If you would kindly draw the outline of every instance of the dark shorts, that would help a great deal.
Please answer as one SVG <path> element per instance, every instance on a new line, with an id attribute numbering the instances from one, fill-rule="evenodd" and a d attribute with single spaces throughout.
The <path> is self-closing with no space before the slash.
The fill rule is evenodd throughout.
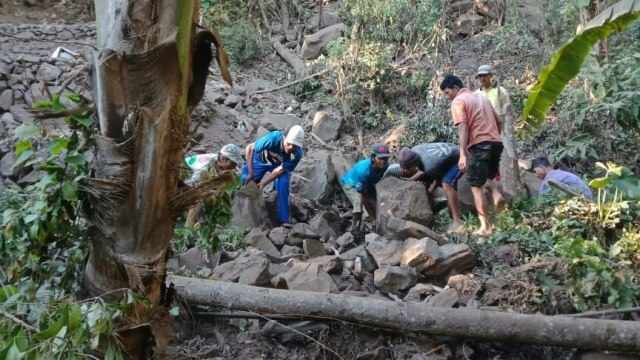
<path id="1" fill-rule="evenodd" d="M 482 186 L 486 183 L 487 179 L 492 179 L 498 174 L 501 155 L 503 148 L 503 144 L 500 142 L 481 142 L 469 148 L 467 160 L 467 177 L 468 183 L 472 186 Z"/>

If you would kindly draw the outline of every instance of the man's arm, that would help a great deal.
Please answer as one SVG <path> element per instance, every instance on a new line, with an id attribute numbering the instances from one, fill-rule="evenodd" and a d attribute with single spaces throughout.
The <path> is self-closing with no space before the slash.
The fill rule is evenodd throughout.
<path id="1" fill-rule="evenodd" d="M 245 152 L 245 156 L 248 169 L 248 175 L 246 181 L 246 183 L 250 182 L 253 178 L 254 177 L 253 158 L 255 146 L 255 143 L 251 143 L 246 147 Z"/>
<path id="2" fill-rule="evenodd" d="M 493 114 L 495 119 L 496 125 L 498 129 L 499 133 L 502 133 L 503 122 L 503 118 L 496 113 L 495 109 L 491 109 L 493 110 Z M 506 112 L 505 115 L 507 115 Z"/>
<path id="3" fill-rule="evenodd" d="M 282 166 L 279 166 L 262 179 L 259 185 L 259 187 L 261 190 L 267 185 L 285 173 L 286 171 Z"/>
<path id="4" fill-rule="evenodd" d="M 467 148 L 469 137 L 468 126 L 466 122 L 461 122 L 457 125 L 458 127 L 459 142 L 460 150 L 460 156 L 458 164 L 461 171 L 466 171 L 467 155 Z"/>

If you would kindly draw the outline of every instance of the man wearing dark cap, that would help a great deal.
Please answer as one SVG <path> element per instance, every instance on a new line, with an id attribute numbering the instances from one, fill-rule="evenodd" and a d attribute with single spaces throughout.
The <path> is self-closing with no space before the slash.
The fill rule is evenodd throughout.
<path id="1" fill-rule="evenodd" d="M 570 172 L 558 169 L 553 169 L 549 161 L 546 157 L 539 157 L 531 161 L 531 171 L 535 172 L 536 176 L 542 180 L 541 186 L 539 191 L 540 197 L 549 194 L 549 182 L 552 181 L 563 185 L 580 195 L 588 199 L 592 199 L 593 197 L 592 191 L 584 181 L 574 174 Z"/>
<path id="2" fill-rule="evenodd" d="M 437 186 L 442 186 L 447 196 L 447 201 L 452 217 L 453 223 L 450 228 L 450 231 L 459 231 L 463 229 L 459 214 L 459 210 L 457 192 L 457 180 L 463 175 L 458 166 L 459 156 L 459 150 L 457 145 L 449 143 L 424 143 L 413 147 L 412 149 L 407 148 L 403 148 L 398 155 L 398 164 L 390 165 L 384 176 L 392 176 L 404 178 L 415 181 L 421 181 L 428 185 L 428 192 L 430 196 Z"/>
<path id="3" fill-rule="evenodd" d="M 449 74 L 441 81 L 440 88 L 451 102 L 451 112 L 454 125 L 458 128 L 460 152 L 459 166 L 460 170 L 466 172 L 471 189 L 481 225 L 475 234 L 482 236 L 492 235 L 493 229 L 489 218 L 488 201 L 484 193 L 484 186 L 495 189 L 495 183 L 488 184 L 498 173 L 501 154 L 503 149 L 501 134 L 501 122 L 496 112 L 488 99 L 481 95 L 468 90 L 457 76 Z"/>
<path id="4" fill-rule="evenodd" d="M 362 235 L 362 224 L 363 206 L 374 222 L 374 229 L 376 220 L 375 199 L 375 186 L 383 176 L 388 166 L 388 162 L 391 155 L 389 148 L 386 144 L 377 144 L 373 146 L 370 158 L 364 159 L 355 164 L 352 168 L 339 179 L 345 194 L 353 206 L 353 216 L 352 233 L 356 236 Z"/>

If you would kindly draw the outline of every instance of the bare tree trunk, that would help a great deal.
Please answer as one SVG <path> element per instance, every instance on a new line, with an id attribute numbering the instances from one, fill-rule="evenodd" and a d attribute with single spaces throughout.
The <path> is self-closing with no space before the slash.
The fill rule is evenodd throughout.
<path id="1" fill-rule="evenodd" d="M 500 182 L 504 191 L 512 198 L 514 198 L 524 194 L 524 186 L 520 174 L 518 163 L 517 146 L 515 130 L 513 121 L 514 117 L 512 116 L 511 109 L 509 109 L 503 118 L 502 131 L 502 136 L 504 148 L 501 159 L 500 166 L 501 181 Z"/>
<path id="2" fill-rule="evenodd" d="M 90 249 L 82 281 L 87 296 L 119 297 L 121 289 L 131 289 L 147 297 L 152 306 L 138 308 L 129 317 L 130 324 L 119 331 L 123 345 L 131 358 L 138 359 L 148 358 L 150 345 L 148 339 L 155 338 L 156 349 L 162 349 L 169 339 L 166 335 L 170 330 L 160 305 L 163 295 L 166 257 L 176 217 L 185 207 L 178 184 L 178 173 L 187 141 L 189 118 L 189 92 L 193 80 L 194 59 L 211 60 L 211 43 L 208 44 L 209 54 L 196 54 L 197 50 L 206 50 L 207 46 L 195 47 L 195 27 L 200 1 L 122 0 L 118 1 L 96 0 L 97 30 L 97 51 L 94 57 L 95 82 L 94 87 L 99 128 L 94 176 L 85 183 L 85 190 L 89 198 L 86 207 L 91 226 L 89 230 Z"/>
<path id="3" fill-rule="evenodd" d="M 303 77 L 307 75 L 308 71 L 304 62 L 301 58 L 294 54 L 288 49 L 278 41 L 274 41 L 272 44 L 274 48 L 281 58 L 287 62 L 291 66 L 298 77 Z"/>
<path id="4" fill-rule="evenodd" d="M 345 321 L 392 330 L 481 339 L 485 340 L 590 349 L 626 351 L 640 351 L 640 323 L 631 321 L 596 320 L 554 316 L 532 315 L 465 309 L 430 307 L 420 303 L 405 303 L 344 295 L 262 288 L 232 283 L 175 276 L 168 276 L 168 282 L 174 284 L 189 303 L 222 307 L 237 310 L 246 310 L 274 314 L 284 314 Z"/>

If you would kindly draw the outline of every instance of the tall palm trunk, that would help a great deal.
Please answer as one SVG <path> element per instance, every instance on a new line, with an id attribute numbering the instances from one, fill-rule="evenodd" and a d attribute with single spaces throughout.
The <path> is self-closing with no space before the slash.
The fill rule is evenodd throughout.
<path id="1" fill-rule="evenodd" d="M 161 306 L 166 257 L 177 214 L 184 208 L 177 175 L 186 143 L 189 122 L 188 99 L 191 82 L 196 36 L 195 18 L 198 14 L 200 0 L 96 0 L 97 34 L 97 48 L 94 58 L 94 96 L 99 122 L 99 130 L 94 175 L 88 182 L 85 190 L 89 196 L 87 216 L 91 225 L 89 233 L 90 247 L 83 280 L 87 296 L 107 295 L 117 297 L 120 289 L 131 289 L 146 296 L 151 302 L 151 306 L 137 309 L 129 316 L 130 328 L 120 333 L 122 341 L 131 358 L 147 358 L 151 338 L 156 338 L 155 347 L 161 351 L 166 342 L 161 324 L 166 324 Z"/>

